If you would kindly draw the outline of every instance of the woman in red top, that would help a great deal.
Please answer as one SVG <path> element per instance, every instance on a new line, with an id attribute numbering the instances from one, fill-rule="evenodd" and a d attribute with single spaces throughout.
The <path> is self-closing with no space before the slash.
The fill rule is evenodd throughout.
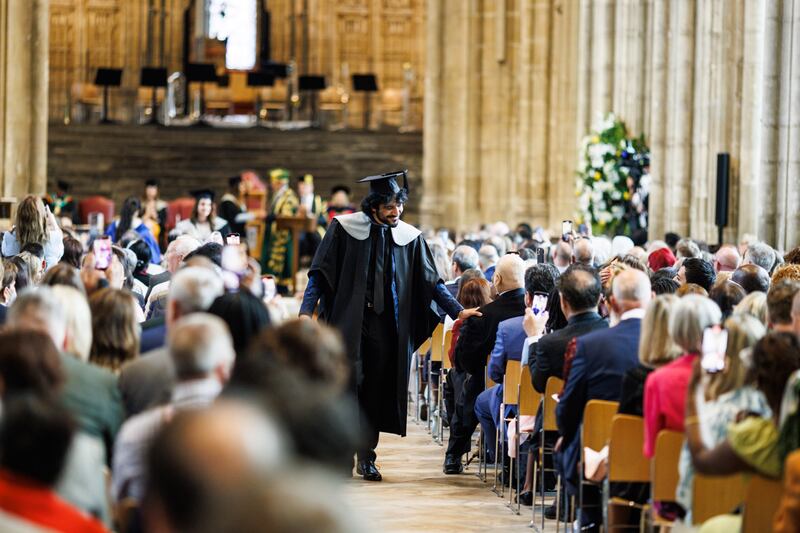
<path id="1" fill-rule="evenodd" d="M 483 278 L 474 278 L 462 283 L 457 294 L 457 301 L 466 309 L 478 308 L 491 302 L 491 286 L 487 280 Z M 454 323 L 452 330 L 452 340 L 448 354 L 451 366 L 455 367 L 454 352 L 462 323 L 462 319 L 457 319 Z"/>
<path id="2" fill-rule="evenodd" d="M 657 433 L 663 429 L 684 432 L 685 403 L 688 385 L 693 369 L 694 362 L 701 352 L 704 330 L 709 327 L 721 323 L 721 312 L 718 306 L 709 298 L 694 294 L 682 297 L 675 305 L 669 321 L 669 333 L 676 345 L 683 351 L 683 355 L 652 372 L 646 379 L 644 394 L 644 454 L 648 457 L 653 457 Z"/>

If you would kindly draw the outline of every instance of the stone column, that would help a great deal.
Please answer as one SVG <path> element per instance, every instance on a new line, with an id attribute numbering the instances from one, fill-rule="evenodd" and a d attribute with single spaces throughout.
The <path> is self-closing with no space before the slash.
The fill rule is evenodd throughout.
<path id="1" fill-rule="evenodd" d="M 49 0 L 0 0 L 0 95 L 0 181 L 3 196 L 15 196 L 19 198 L 28 193 L 42 194 L 46 188 L 48 62 Z"/>

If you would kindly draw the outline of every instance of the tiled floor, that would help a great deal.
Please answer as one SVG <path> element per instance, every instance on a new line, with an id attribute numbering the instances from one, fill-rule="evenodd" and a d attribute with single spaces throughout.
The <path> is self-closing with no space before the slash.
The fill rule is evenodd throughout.
<path id="1" fill-rule="evenodd" d="M 407 438 L 383 434 L 379 445 L 377 463 L 384 480 L 380 483 L 368 483 L 357 477 L 346 486 L 347 498 L 371 531 L 402 532 L 487 531 L 530 531 L 531 507 L 523 507 L 520 515 L 515 515 L 506 507 L 507 499 L 501 500 L 490 489 L 491 484 L 485 484 L 474 475 L 474 467 L 461 476 L 446 476 L 442 473 L 443 449 L 432 441 L 425 428 L 409 420 Z M 548 521 L 546 531 L 555 531 L 555 522 Z M 541 520 L 537 512 L 537 523 Z"/>

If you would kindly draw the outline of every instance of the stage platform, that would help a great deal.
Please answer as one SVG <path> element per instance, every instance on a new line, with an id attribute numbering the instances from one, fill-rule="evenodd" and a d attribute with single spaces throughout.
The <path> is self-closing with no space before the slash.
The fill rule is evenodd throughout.
<path id="1" fill-rule="evenodd" d="M 79 198 L 99 194 L 113 198 L 119 208 L 127 195 L 141 195 L 146 178 L 157 178 L 161 184 L 162 196 L 167 200 L 187 194 L 190 189 L 209 187 L 220 193 L 225 189 L 228 177 L 244 169 L 252 169 L 265 179 L 268 169 L 279 166 L 289 168 L 294 175 L 310 173 L 315 177 L 317 191 L 325 198 L 334 184 L 349 184 L 354 190 L 354 202 L 358 202 L 368 188 L 353 183 L 362 176 L 405 168 L 410 170 L 412 187 L 421 183 L 422 155 L 422 133 L 302 130 L 298 131 L 279 131 L 260 128 L 228 130 L 212 128 L 168 128 L 152 126 L 108 125 L 69 125 L 51 124 L 48 133 L 48 188 L 53 191 L 56 180 L 66 180 L 73 185 L 72 194 Z M 413 217 L 420 203 L 416 201 L 409 204 L 409 214 Z"/>

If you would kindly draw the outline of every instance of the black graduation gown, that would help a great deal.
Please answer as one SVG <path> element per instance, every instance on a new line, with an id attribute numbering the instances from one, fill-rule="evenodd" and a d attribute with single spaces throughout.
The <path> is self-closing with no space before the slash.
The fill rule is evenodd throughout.
<path id="1" fill-rule="evenodd" d="M 363 403 L 374 401 L 393 403 L 395 411 L 376 423 L 375 430 L 406 436 L 407 392 L 411 353 L 429 337 L 440 319 L 431 309 L 434 289 L 439 279 L 431 253 L 420 232 L 408 224 L 401 222 L 392 231 L 392 251 L 395 267 L 394 275 L 398 298 L 396 387 L 387 387 L 388 393 L 395 395 L 393 399 L 358 398 Z M 372 242 L 370 237 L 369 220 L 363 213 L 356 213 L 345 217 L 355 217 L 346 220 L 349 229 L 356 223 L 363 231 L 362 239 L 356 238 L 347 231 L 338 218 L 333 220 L 313 259 L 309 274 L 315 274 L 322 288 L 319 306 L 319 318 L 341 331 L 354 374 L 353 387 L 357 392 L 362 380 L 362 356 L 360 352 L 363 319 L 366 308 L 366 286 Z M 386 304 L 388 309 L 393 305 L 390 299 Z"/>

